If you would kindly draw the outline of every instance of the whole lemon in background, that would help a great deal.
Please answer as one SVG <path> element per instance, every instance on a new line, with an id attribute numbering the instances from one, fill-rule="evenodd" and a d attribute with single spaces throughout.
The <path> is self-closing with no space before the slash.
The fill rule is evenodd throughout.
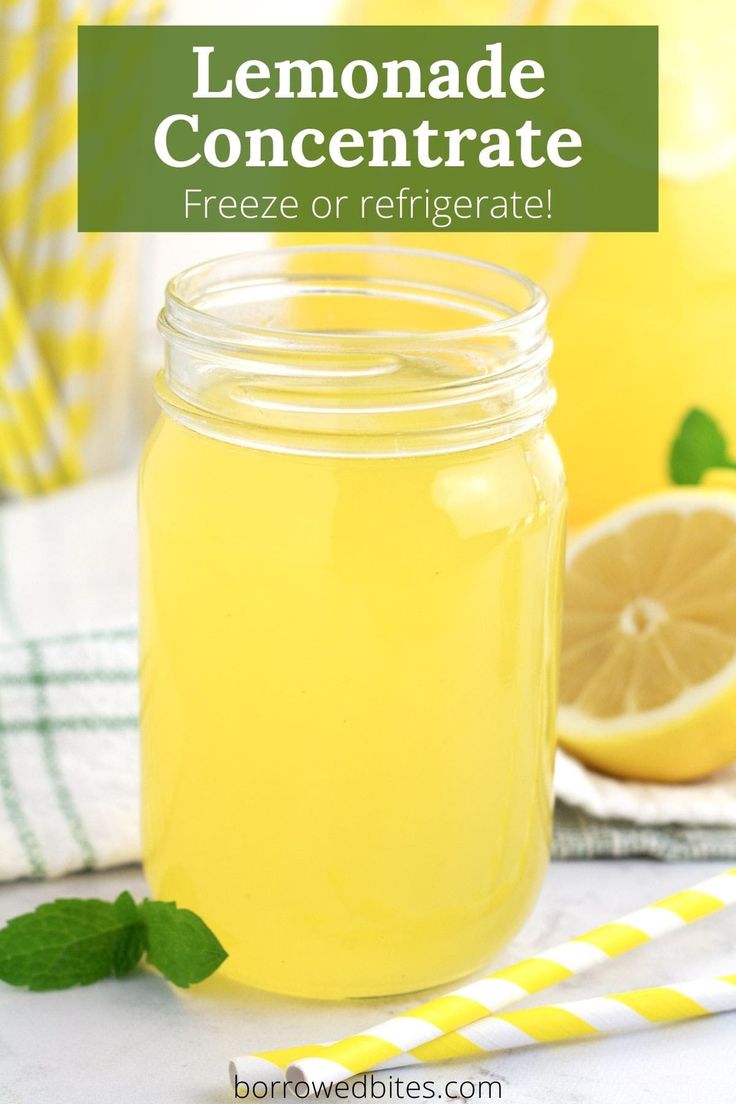
<path id="1" fill-rule="evenodd" d="M 640 500 L 593 524 L 570 542 L 566 575 L 558 730 L 562 745 L 591 767 L 622 777 L 671 782 L 698 779 L 736 758 L 736 493 L 684 487 Z"/>
<path id="2" fill-rule="evenodd" d="M 551 369 L 560 397 L 551 423 L 568 471 L 572 524 L 584 524 L 634 497 L 660 489 L 666 482 L 669 444 L 688 408 L 700 406 L 716 417 L 730 439 L 736 441 L 736 370 L 731 323 L 736 293 L 736 68 L 736 3 L 726 0 L 599 0 L 349 0 L 340 9 L 341 22 L 385 24 L 634 23 L 660 25 L 660 231 L 648 234 L 447 233 L 341 236 L 348 240 L 378 240 L 452 251 L 508 265 L 533 277 L 547 290 L 551 301 L 550 326 L 556 349 Z"/>

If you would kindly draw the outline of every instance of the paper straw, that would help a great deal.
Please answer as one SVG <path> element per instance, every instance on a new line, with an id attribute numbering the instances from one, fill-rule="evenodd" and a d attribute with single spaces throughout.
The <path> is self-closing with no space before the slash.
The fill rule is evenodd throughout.
<path id="1" fill-rule="evenodd" d="M 533 1045 L 581 1039 L 646 1029 L 654 1026 L 736 1010 L 736 975 L 726 975 L 635 990 L 543 1006 L 486 1017 L 467 1027 L 447 1034 L 383 1065 L 382 1069 L 462 1058 L 472 1058 L 487 1053 Z M 290 1048 L 259 1056 L 253 1056 L 230 1063 L 233 1088 L 246 1087 L 250 1092 L 257 1083 L 278 1084 L 284 1089 L 288 1078 L 293 1085 L 298 1079 L 293 1072 L 297 1048 Z M 331 1047 L 326 1045 L 309 1048 L 312 1060 L 321 1060 Z"/>
<path id="2" fill-rule="evenodd" d="M 537 1044 L 564 1041 L 643 1029 L 664 1024 L 736 1010 L 736 974 L 676 983 L 543 1006 L 487 1017 L 459 1031 L 450 1033 L 417 1049 L 411 1056 L 412 1065 L 461 1057 L 470 1058 L 489 1052 Z M 399 1063 L 405 1066 L 408 1055 L 403 1055 Z"/>
<path id="3" fill-rule="evenodd" d="M 290 1049 L 286 1067 L 288 1079 L 322 1085 L 335 1083 L 372 1069 L 400 1065 L 410 1052 L 486 1017 L 554 984 L 713 913 L 736 902 L 736 867 L 726 872 L 547 950 L 425 1003 L 408 1012 L 328 1046 Z M 282 1050 L 237 1058 L 230 1065 L 242 1081 L 257 1066 L 263 1080 L 283 1080 Z"/>
<path id="4" fill-rule="evenodd" d="M 126 349 L 118 277 L 125 277 L 119 240 L 110 235 L 80 234 L 76 230 L 77 22 L 113 23 L 151 21 L 160 11 L 159 0 L 0 0 L 0 313 L 0 491 L 21 496 L 51 489 L 83 476 L 95 422 L 99 420 L 101 382 L 112 379 Z"/>
<path id="5" fill-rule="evenodd" d="M 53 485 L 53 473 L 58 472 L 63 478 L 72 479 L 79 473 L 74 444 L 63 421 L 55 418 L 56 398 L 33 334 L 15 295 L 0 258 L 0 406 L 0 464 L 4 486 L 26 494 L 46 489 Z"/>
<path id="6" fill-rule="evenodd" d="M 11 4 L 6 1 L 0 4 L 0 15 L 5 35 L 0 66 L 0 117 L 2 136 L 0 143 L 0 242 L 5 270 L 0 305 L 0 321 L 5 337 L 0 354 L 0 362 L 7 384 L 3 389 L 5 428 L 2 441 L 3 490 L 22 494 L 48 489 L 80 475 L 77 445 L 59 395 L 57 366 L 53 367 L 33 320 L 29 294 L 32 282 L 41 275 L 33 260 L 32 239 L 38 236 L 46 185 L 52 179 L 60 142 L 65 142 L 73 159 L 74 133 L 67 133 L 68 105 L 59 103 L 55 92 L 64 75 L 74 68 L 75 32 L 43 34 L 44 20 L 53 21 L 53 12 L 37 3 Z M 75 212 L 70 201 L 69 222 L 74 222 Z"/>

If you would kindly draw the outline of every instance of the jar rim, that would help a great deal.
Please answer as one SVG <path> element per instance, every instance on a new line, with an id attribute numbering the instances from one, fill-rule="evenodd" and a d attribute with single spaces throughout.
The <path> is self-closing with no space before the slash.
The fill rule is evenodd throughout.
<path id="1" fill-rule="evenodd" d="M 166 344 L 165 366 L 157 385 L 161 407 L 183 424 L 226 440 L 264 448 L 316 454 L 385 456 L 463 450 L 519 435 L 543 423 L 555 399 L 546 371 L 552 344 L 546 329 L 547 296 L 532 280 L 503 266 L 454 254 L 389 245 L 298 245 L 232 254 L 194 266 L 171 279 L 158 325 Z"/>
<path id="2" fill-rule="evenodd" d="M 200 262 L 176 274 L 166 284 L 165 305 L 159 317 L 159 328 L 167 338 L 196 344 L 200 339 L 225 351 L 247 347 L 328 353 L 332 350 L 359 349 L 378 339 L 392 349 L 399 347 L 407 351 L 418 347 L 471 342 L 477 339 L 500 336 L 544 319 L 548 308 L 547 295 L 535 281 L 511 268 L 480 259 L 444 251 L 392 245 L 338 244 L 286 246 L 237 252 Z M 519 309 L 478 294 L 478 301 L 504 310 L 504 314 L 477 324 L 447 329 L 394 331 L 387 333 L 376 330 L 345 332 L 327 329 L 315 332 L 276 326 L 261 326 L 232 320 L 200 307 L 192 290 L 197 283 L 229 267 L 244 276 L 261 277 L 254 286 L 287 285 L 293 276 L 284 268 L 267 279 L 264 270 L 290 258 L 309 258 L 343 257 L 353 255 L 366 258 L 388 255 L 408 261 L 459 265 L 463 273 L 478 272 L 506 281 L 509 287 L 524 293 L 526 301 Z M 238 284 L 234 281 L 232 286 L 247 287 L 247 283 Z M 314 274 L 327 277 L 329 272 Z"/>

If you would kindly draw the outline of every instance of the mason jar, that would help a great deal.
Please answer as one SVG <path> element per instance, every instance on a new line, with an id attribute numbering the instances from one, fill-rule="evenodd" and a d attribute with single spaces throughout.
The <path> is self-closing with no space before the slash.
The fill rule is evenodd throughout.
<path id="1" fill-rule="evenodd" d="M 481 967 L 518 929 L 536 897 L 548 858 L 565 502 L 564 469 L 544 423 L 552 406 L 545 296 L 529 279 L 494 265 L 435 252 L 327 246 L 231 256 L 192 268 L 171 280 L 160 320 L 167 358 L 156 387 L 162 414 L 147 447 L 141 473 L 141 625 L 144 855 L 152 892 L 200 913 L 230 953 L 221 971 L 250 985 L 299 996 L 337 998 L 396 993 L 448 982 Z"/>

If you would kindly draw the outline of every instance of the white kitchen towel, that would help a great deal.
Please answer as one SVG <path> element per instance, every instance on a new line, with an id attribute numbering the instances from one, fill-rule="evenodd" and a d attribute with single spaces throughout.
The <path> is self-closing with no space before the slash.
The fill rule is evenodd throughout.
<path id="1" fill-rule="evenodd" d="M 644 825 L 661 825 L 673 823 L 709 826 L 736 825 L 736 763 L 704 780 L 695 783 L 667 785 L 618 780 L 593 772 L 559 748 L 556 761 L 555 788 L 557 797 L 599 819 L 621 819 Z"/>
<path id="2" fill-rule="evenodd" d="M 140 853 L 138 801 L 139 782 L 136 606 L 135 475 L 128 472 L 36 499 L 8 502 L 0 506 L 0 880 L 25 876 L 52 877 L 77 869 L 103 867 L 136 860 Z"/>
<path id="3" fill-rule="evenodd" d="M 137 605 L 136 536 L 136 479 L 133 470 L 95 480 L 44 497 L 4 502 L 0 507 L 0 643 L 78 632 L 134 620 Z"/>
<path id="4" fill-rule="evenodd" d="M 138 799 L 139 789 L 137 660 L 136 627 L 130 624 L 92 631 L 0 645 L 0 881 L 24 876 L 54 877 L 72 870 L 99 868 L 137 860 L 140 856 Z"/>
<path id="5" fill-rule="evenodd" d="M 36 500 L 8 503 L 0 507 L 0 880 L 24 876 L 57 876 L 74 869 L 99 868 L 139 858 L 136 605 L 135 475 L 129 471 Z M 736 765 L 699 784 L 668 786 L 622 782 L 598 775 L 560 751 L 556 775 L 557 797 L 599 820 L 619 819 L 641 825 L 736 825 Z M 564 854 L 585 854 L 582 842 L 578 852 L 568 838 Z M 577 820 L 566 832 L 579 833 Z"/>

